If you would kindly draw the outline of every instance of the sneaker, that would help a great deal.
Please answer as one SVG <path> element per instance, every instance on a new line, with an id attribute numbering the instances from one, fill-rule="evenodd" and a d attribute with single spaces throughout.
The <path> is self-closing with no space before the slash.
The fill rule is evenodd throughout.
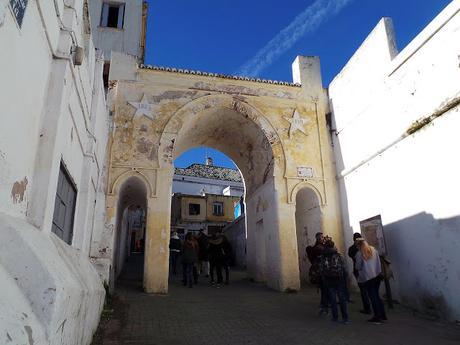
<path id="1" fill-rule="evenodd" d="M 343 320 L 342 323 L 342 324 L 346 325 L 350 324 L 350 322 L 347 318 L 347 320 Z"/>
<path id="2" fill-rule="evenodd" d="M 323 316 L 321 315 L 326 315 L 328 314 L 328 310 L 324 309 L 320 309 L 320 312 L 319 310 L 318 315 Z"/>
<path id="3" fill-rule="evenodd" d="M 374 317 L 366 321 L 369 323 L 376 324 L 382 324 L 382 323 L 381 319 Z"/>
<path id="4" fill-rule="evenodd" d="M 334 318 L 333 318 L 329 321 L 333 323 L 338 323 L 338 319 Z"/>
<path id="5" fill-rule="evenodd" d="M 221 288 L 221 284 L 216 284 L 216 288 L 218 289 Z"/>

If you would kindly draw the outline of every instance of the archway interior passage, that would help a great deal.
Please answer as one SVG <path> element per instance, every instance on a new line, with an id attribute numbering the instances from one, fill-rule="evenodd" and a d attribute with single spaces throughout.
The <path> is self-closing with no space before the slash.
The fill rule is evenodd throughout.
<path id="1" fill-rule="evenodd" d="M 297 240 L 299 257 L 299 267 L 301 284 L 308 283 L 308 275 L 310 264 L 306 252 L 306 246 L 313 246 L 315 242 L 315 234 L 322 231 L 322 214 L 318 196 L 314 190 L 308 187 L 304 187 L 297 192 L 296 199 L 296 212 L 295 210 Z"/>
<path id="2" fill-rule="evenodd" d="M 206 236 L 211 237 L 218 232 L 222 232 L 231 244 L 231 264 L 241 269 L 246 268 L 246 228 L 244 194 L 244 181 L 240 171 L 232 160 L 220 151 L 207 147 L 199 147 L 188 150 L 174 161 L 175 167 L 172 188 L 171 215 L 171 236 L 177 236 L 183 241 L 187 233 L 191 232 L 197 237 L 202 230 Z M 178 271 L 180 266 L 173 257 L 175 253 L 171 253 L 171 268 L 173 272 Z M 206 249 L 200 249 L 201 253 L 206 257 Z M 206 271 L 204 275 L 210 274 Z"/>
<path id="3" fill-rule="evenodd" d="M 114 253 L 113 270 L 114 278 L 142 282 L 143 276 L 144 256 L 147 210 L 147 189 L 144 181 L 137 177 L 133 176 L 124 181 L 120 188 L 117 209 L 117 216 Z"/>
<path id="4" fill-rule="evenodd" d="M 269 272 L 277 274 L 279 270 L 275 259 L 269 259 L 279 257 L 278 232 L 276 214 L 276 192 L 274 186 L 274 158 L 271 146 L 261 128 L 246 116 L 233 109 L 225 107 L 210 107 L 197 114 L 186 117 L 179 132 L 174 147 L 173 156 L 174 160 L 190 149 L 198 147 L 208 147 L 218 150 L 228 156 L 238 167 L 244 179 L 245 187 L 247 242 L 247 265 L 249 276 L 258 281 L 267 281 Z"/>

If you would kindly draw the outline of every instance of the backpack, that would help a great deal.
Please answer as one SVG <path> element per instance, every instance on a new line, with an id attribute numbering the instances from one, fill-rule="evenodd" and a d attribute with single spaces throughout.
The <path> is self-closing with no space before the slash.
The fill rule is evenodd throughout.
<path id="1" fill-rule="evenodd" d="M 306 251 L 307 257 L 311 264 L 313 264 L 314 258 L 315 260 L 314 253 L 314 248 L 310 245 L 306 247 Z"/>
<path id="2" fill-rule="evenodd" d="M 331 279 L 339 279 L 343 277 L 344 268 L 344 264 L 342 258 L 339 254 L 335 254 L 331 255 L 323 255 L 320 264 L 320 268 L 321 276 Z"/>
<path id="3" fill-rule="evenodd" d="M 311 284 L 318 285 L 321 283 L 321 277 L 320 266 L 318 262 L 316 261 L 310 266 L 309 273 L 309 280 Z"/>

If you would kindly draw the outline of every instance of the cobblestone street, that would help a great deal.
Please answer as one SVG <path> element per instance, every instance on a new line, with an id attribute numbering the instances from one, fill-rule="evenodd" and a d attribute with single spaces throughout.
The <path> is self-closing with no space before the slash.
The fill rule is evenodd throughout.
<path id="1" fill-rule="evenodd" d="M 399 306 L 389 312 L 389 322 L 382 325 L 372 325 L 365 322 L 367 315 L 358 314 L 360 306 L 358 302 L 350 304 L 351 324 L 347 325 L 331 323 L 328 316 L 318 317 L 318 296 L 314 289 L 309 288 L 297 293 L 289 294 L 272 291 L 261 284 L 250 282 L 243 272 L 233 272 L 231 284 L 218 289 L 209 286 L 204 278 L 191 289 L 182 286 L 177 275 L 170 283 L 170 293 L 166 296 L 149 295 L 142 292 L 140 283 L 134 279 L 136 275 L 125 276 L 119 281 L 116 292 L 118 297 L 114 305 L 115 311 L 112 319 L 102 324 L 99 340 L 95 340 L 94 345 L 211 345 L 300 344 L 376 345 L 381 344 L 405 345 L 460 344 L 460 327 L 415 316 L 409 311 Z"/>

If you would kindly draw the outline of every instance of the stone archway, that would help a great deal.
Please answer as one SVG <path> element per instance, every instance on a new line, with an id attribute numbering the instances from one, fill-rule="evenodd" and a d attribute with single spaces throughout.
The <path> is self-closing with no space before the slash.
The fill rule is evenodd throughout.
<path id="1" fill-rule="evenodd" d="M 126 260 L 130 253 L 130 241 L 132 226 L 133 210 L 140 207 L 148 216 L 148 193 L 149 187 L 145 180 L 138 174 L 124 176 L 124 177 L 118 180 L 116 199 L 114 203 L 115 208 L 114 239 L 111 276 L 113 277 L 113 282 L 119 277 L 124 267 Z M 143 229 L 135 229 L 141 232 L 139 235 L 140 238 L 144 238 Z"/>
<path id="2" fill-rule="evenodd" d="M 195 100 L 178 110 L 169 120 L 160 138 L 159 160 L 160 170 L 171 176 L 173 168 L 172 163 L 175 158 L 188 149 L 199 146 L 205 146 L 215 148 L 228 156 L 236 163 L 243 175 L 246 187 L 247 222 L 248 236 L 247 248 L 248 262 L 248 272 L 254 280 L 266 282 L 270 287 L 280 290 L 299 289 L 298 268 L 292 256 L 282 254 L 283 251 L 291 253 L 297 249 L 288 242 L 284 249 L 280 234 L 277 186 L 283 189 L 284 154 L 280 140 L 275 130 L 261 112 L 247 102 L 229 95 L 219 95 L 217 96 L 207 96 Z M 290 227 L 291 235 L 285 230 L 282 236 L 295 238 L 295 230 Z M 161 200 L 166 200 L 169 194 L 163 197 L 159 194 Z M 285 266 L 293 267 L 290 271 L 286 271 Z M 156 228 L 152 233 L 159 233 Z"/>
<path id="3" fill-rule="evenodd" d="M 327 136 L 323 91 L 319 78 L 302 86 L 296 84 L 247 80 L 203 73 L 132 66 L 132 74 L 123 66 L 127 72 L 125 79 L 114 82 L 111 91 L 114 129 L 112 138 L 108 184 L 108 211 L 117 197 L 117 182 L 127 176 L 139 174 L 148 186 L 148 199 L 147 234 L 144 285 L 146 292 L 163 293 L 168 292 L 170 209 L 174 158 L 190 148 L 204 146 L 215 148 L 228 156 L 238 165 L 246 184 L 246 208 L 248 236 L 248 266 L 251 277 L 281 291 L 300 289 L 299 269 L 295 214 L 295 195 L 302 184 L 309 184 L 316 191 L 323 210 L 325 227 L 337 237 L 341 237 L 334 171 Z M 305 61 L 301 73 L 320 73 L 317 60 Z M 114 211 L 107 212 L 107 224 L 113 224 Z"/>

